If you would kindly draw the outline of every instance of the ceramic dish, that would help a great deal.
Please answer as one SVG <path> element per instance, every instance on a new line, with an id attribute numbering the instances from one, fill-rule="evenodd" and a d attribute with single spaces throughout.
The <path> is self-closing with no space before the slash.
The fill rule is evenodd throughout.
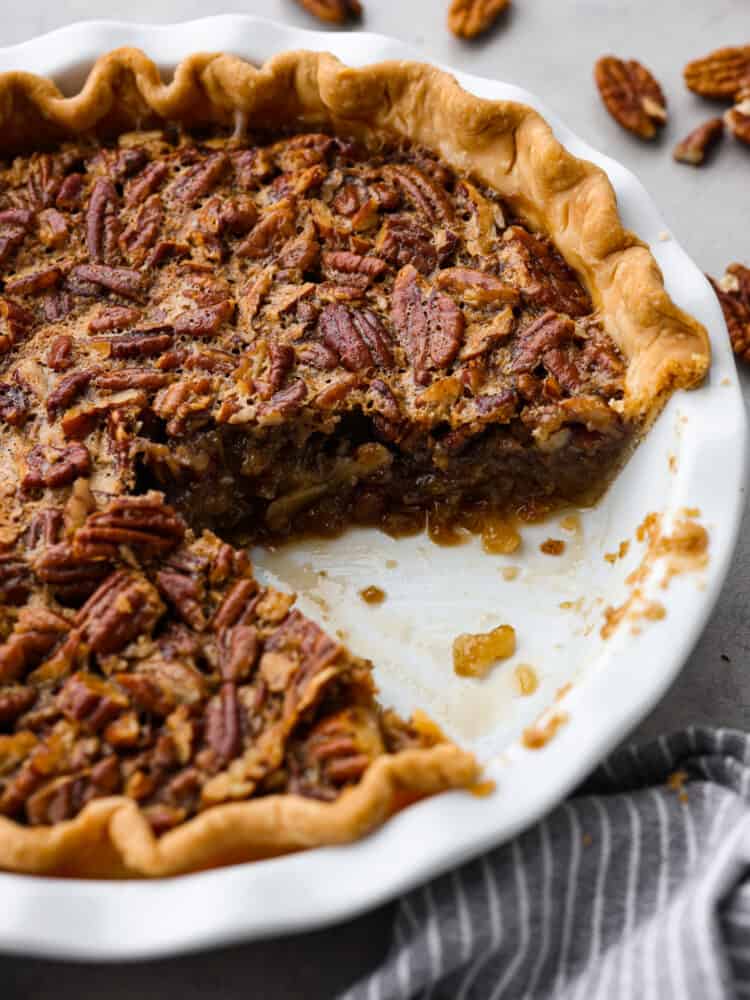
<path id="1" fill-rule="evenodd" d="M 482 798 L 455 792 L 427 800 L 403 812 L 362 842 L 173 879 L 124 883 L 0 875 L 0 950 L 90 959 L 145 957 L 310 928 L 349 917 L 516 834 L 556 804 L 652 707 L 676 677 L 716 601 L 732 554 L 743 502 L 745 418 L 733 360 L 719 306 L 705 278 L 674 241 L 645 191 L 627 170 L 579 140 L 531 94 L 510 85 L 457 73 L 460 84 L 481 97 L 522 101 L 539 109 L 571 152 L 602 165 L 615 187 L 624 224 L 650 244 L 673 299 L 709 329 L 715 359 L 702 389 L 675 395 L 604 500 L 595 508 L 523 529 L 523 548 L 511 556 L 488 556 L 475 543 L 440 549 L 421 537 L 396 540 L 362 529 L 333 541 L 310 542 L 254 555 L 261 577 L 301 591 L 300 608 L 331 629 L 340 629 L 356 652 L 375 659 L 382 700 L 403 711 L 422 706 L 459 742 L 479 754 L 496 791 Z M 124 44 L 142 48 L 167 72 L 182 56 L 197 50 L 229 51 L 258 62 L 287 48 L 327 49 L 352 66 L 392 58 L 417 58 L 405 45 L 373 34 L 308 33 L 255 18 L 226 16 L 172 26 L 140 26 L 103 22 L 76 25 L 0 52 L 0 70 L 23 69 L 54 77 L 67 93 L 79 86 L 97 55 Z M 642 581 L 641 619 L 623 621 L 608 639 L 601 636 L 604 608 L 622 605 L 633 589 L 625 580 L 642 561 L 646 543 L 635 535 L 648 513 L 659 513 L 666 533 L 686 512 L 708 531 L 710 542 L 706 564 L 675 577 L 665 589 L 659 565 Z M 457 633 L 485 631 L 503 623 L 513 624 L 519 638 L 517 654 L 481 682 L 454 676 L 450 647 Z M 542 749 L 527 749 L 520 735 L 546 710 L 565 722 Z M 513 669 L 521 663 L 533 664 L 541 683 L 531 696 L 520 695 Z M 374 583 L 388 594 L 376 609 L 359 600 L 358 591 Z M 550 536 L 566 541 L 565 553 L 556 559 L 541 554 L 538 544 Z M 627 554 L 607 560 L 627 540 Z"/>

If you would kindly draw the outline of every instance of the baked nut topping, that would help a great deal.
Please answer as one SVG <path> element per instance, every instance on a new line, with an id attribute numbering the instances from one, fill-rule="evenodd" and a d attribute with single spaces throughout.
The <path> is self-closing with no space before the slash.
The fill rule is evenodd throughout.
<path id="1" fill-rule="evenodd" d="M 476 37 L 490 28 L 501 12 L 509 6 L 510 0 L 451 0 L 448 15 L 448 28 L 457 37 L 469 39 Z"/>
<path id="2" fill-rule="evenodd" d="M 695 166 L 702 165 L 711 149 L 718 143 L 723 134 L 724 124 L 722 118 L 714 118 L 700 125 L 686 136 L 675 148 L 673 154 L 675 160 Z"/>
<path id="3" fill-rule="evenodd" d="M 711 283 L 721 304 L 734 352 L 745 361 L 750 361 L 750 269 L 739 263 L 734 263 L 729 265 L 724 276 L 718 281 L 709 277 Z"/>
<path id="4" fill-rule="evenodd" d="M 352 18 L 359 18 L 362 13 L 362 7 L 358 0 L 297 0 L 305 9 L 314 16 L 327 23 L 342 24 Z"/>
<path id="5" fill-rule="evenodd" d="M 704 97 L 733 99 L 746 79 L 750 78 L 750 46 L 738 46 L 719 49 L 702 58 L 693 61 L 687 64 L 684 70 L 685 83 L 689 89 Z"/>
<path id="6" fill-rule="evenodd" d="M 193 56 L 164 85 L 142 53 L 125 50 L 103 58 L 80 97 L 66 100 L 30 77 L 1 78 L 0 257 L 0 867 L 36 872 L 97 875 L 170 874 L 358 838 L 416 798 L 476 782 L 478 765 L 418 713 L 408 722 L 377 703 L 371 668 L 294 608 L 294 597 L 263 586 L 254 576 L 244 546 L 368 524 L 399 534 L 423 530 L 446 544 L 467 531 L 482 533 L 487 550 L 510 551 L 509 516 L 533 517 L 567 501 L 595 499 L 622 464 L 647 419 L 675 387 L 696 385 L 709 364 L 705 331 L 669 301 L 648 251 L 619 222 L 611 187 L 598 169 L 570 156 L 531 109 L 480 101 L 436 70 L 407 62 L 350 71 L 325 54 L 288 53 L 259 70 L 231 56 Z"/>
<path id="7" fill-rule="evenodd" d="M 742 87 L 736 94 L 734 107 L 725 113 L 724 119 L 728 129 L 736 139 L 750 146 L 750 76 L 743 83 Z"/>
<path id="8" fill-rule="evenodd" d="M 620 125 L 644 139 L 652 139 L 667 120 L 666 100 L 660 85 L 647 68 L 635 60 L 623 60 L 613 56 L 600 57 L 595 66 L 595 81 L 606 108 Z"/>

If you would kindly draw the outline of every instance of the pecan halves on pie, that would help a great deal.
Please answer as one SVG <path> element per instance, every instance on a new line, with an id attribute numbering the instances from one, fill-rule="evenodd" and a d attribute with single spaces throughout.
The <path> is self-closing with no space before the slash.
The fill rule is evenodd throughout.
<path id="1" fill-rule="evenodd" d="M 419 274 L 413 266 L 407 265 L 399 273 L 394 284 L 392 302 L 392 321 L 403 347 L 412 362 L 415 381 L 425 386 L 430 380 L 429 369 L 447 367 L 456 356 L 462 343 L 464 330 L 464 317 L 460 309 L 448 295 L 434 290 L 425 296 Z"/>
<path id="2" fill-rule="evenodd" d="M 469 39 L 476 37 L 490 28 L 500 14 L 509 6 L 510 0 L 452 0 L 448 14 L 448 28 L 457 37 Z"/>
<path id="3" fill-rule="evenodd" d="M 15 427 L 20 427 L 24 425 L 29 416 L 29 402 L 23 390 L 18 384 L 6 383 L 0 383 L 0 421 Z"/>
<path id="4" fill-rule="evenodd" d="M 93 652 L 104 655 L 118 652 L 134 639 L 142 635 L 148 635 L 165 610 L 156 588 L 140 574 L 124 570 L 118 570 L 105 579 L 76 615 L 75 624 L 81 631 Z"/>
<path id="5" fill-rule="evenodd" d="M 625 61 L 613 56 L 606 56 L 599 59 L 595 66 L 595 80 L 605 106 L 618 123 L 628 130 L 645 139 L 654 138 L 658 128 L 664 125 L 667 119 L 666 100 L 660 85 L 650 72 L 641 64 L 634 60 Z"/>
<path id="6" fill-rule="evenodd" d="M 185 524 L 165 502 L 162 494 L 154 492 L 138 496 L 126 496 L 114 500 L 103 509 L 88 516 L 83 526 L 76 531 L 73 548 L 85 558 L 98 557 L 115 557 L 120 546 L 127 546 L 142 558 L 162 555 L 177 547 L 183 540 L 185 533 Z"/>
<path id="7" fill-rule="evenodd" d="M 91 460 L 89 452 L 84 444 L 74 443 L 64 447 L 36 445 L 26 456 L 26 471 L 22 480 L 22 485 L 25 490 L 41 488 L 57 488 L 71 484 L 79 477 L 88 475 L 91 468 Z"/>
<path id="8" fill-rule="evenodd" d="M 673 156 L 676 161 L 696 166 L 700 166 L 704 163 L 709 152 L 717 145 L 723 134 L 724 126 L 722 118 L 714 118 L 702 124 L 688 134 L 674 149 Z"/>
<path id="9" fill-rule="evenodd" d="M 338 355 L 344 367 L 353 372 L 369 372 L 375 366 L 390 366 L 393 360 L 388 335 L 377 316 L 370 310 L 351 309 L 341 305 L 330 305 L 325 307 L 320 317 L 319 326 L 324 344 Z"/>
<path id="10" fill-rule="evenodd" d="M 119 212 L 119 198 L 113 183 L 109 178 L 98 178 L 93 184 L 86 215 L 86 244 L 91 262 L 102 264 L 112 263 L 116 256 L 120 231 Z"/>
<path id="11" fill-rule="evenodd" d="M 745 361 L 750 363 L 750 268 L 734 262 L 728 267 L 724 277 L 718 281 L 709 277 L 721 305 L 734 352 Z"/>
<path id="12" fill-rule="evenodd" d="M 63 616 L 41 606 L 22 608 L 13 631 L 4 644 L 0 645 L 0 683 L 5 684 L 17 681 L 39 663 L 70 630 L 72 624 Z"/>
<path id="13" fill-rule="evenodd" d="M 138 300 L 142 297 L 144 289 L 143 275 L 137 270 L 121 267 L 113 267 L 103 264 L 79 264 L 72 269 L 70 276 L 74 279 L 80 279 L 126 298 Z"/>
<path id="14" fill-rule="evenodd" d="M 298 0 L 299 4 L 312 15 L 327 23 L 336 24 L 344 24 L 347 20 L 360 18 L 362 14 L 362 6 L 359 0 Z"/>
<path id="15" fill-rule="evenodd" d="M 702 58 L 692 61 L 685 66 L 683 73 L 686 85 L 689 89 L 703 97 L 733 99 L 740 90 L 744 81 L 750 78 L 750 44 L 745 46 L 727 47 L 717 50 Z"/>

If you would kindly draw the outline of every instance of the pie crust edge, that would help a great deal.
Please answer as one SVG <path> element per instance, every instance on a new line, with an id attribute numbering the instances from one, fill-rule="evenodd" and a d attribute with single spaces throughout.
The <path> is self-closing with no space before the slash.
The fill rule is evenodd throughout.
<path id="1" fill-rule="evenodd" d="M 472 173 L 495 190 L 528 221 L 546 232 L 585 284 L 610 333 L 628 361 L 624 414 L 646 420 L 655 415 L 672 390 L 697 386 L 707 371 L 711 356 L 706 330 L 674 304 L 664 289 L 661 273 L 647 246 L 622 227 L 612 186 L 601 168 L 573 156 L 559 144 L 543 118 L 523 104 L 485 101 L 467 93 L 445 72 L 414 62 L 389 62 L 358 69 L 347 68 L 330 54 L 301 51 L 280 54 L 260 68 L 228 54 L 195 54 L 180 62 L 170 83 L 164 84 L 155 64 L 138 50 L 124 47 L 99 58 L 78 95 L 66 98 L 51 80 L 21 72 L 0 74 L 0 152 L 8 154 L 44 141 L 95 131 L 118 132 L 141 127 L 153 116 L 187 125 L 257 122 L 329 125 L 337 131 L 375 142 L 379 133 L 394 131 L 436 151 L 453 168 Z M 428 749 L 412 750 L 376 759 L 359 784 L 328 804 L 292 795 L 274 796 L 214 807 L 157 839 L 134 801 L 123 796 L 94 800 L 74 819 L 49 827 L 29 828 L 0 817 L 0 868 L 20 872 L 98 877 L 172 875 L 281 854 L 301 848 L 349 842 L 368 833 L 407 802 L 451 788 L 471 786 L 480 772 L 475 757 L 450 743 Z"/>

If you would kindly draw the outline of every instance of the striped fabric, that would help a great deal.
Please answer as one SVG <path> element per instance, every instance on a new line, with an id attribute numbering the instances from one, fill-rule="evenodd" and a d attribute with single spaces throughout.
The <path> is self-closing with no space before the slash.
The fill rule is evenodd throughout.
<path id="1" fill-rule="evenodd" d="M 602 765 L 573 797 L 519 838 L 407 895 L 398 904 L 391 949 L 382 966 L 346 993 L 346 1000 L 404 1000 L 415 997 L 433 1000 L 487 1000 L 560 997 L 566 1000 L 655 1000 L 750 997 L 750 852 L 750 738 L 739 732 L 695 727 L 642 747 L 624 748 Z"/>

